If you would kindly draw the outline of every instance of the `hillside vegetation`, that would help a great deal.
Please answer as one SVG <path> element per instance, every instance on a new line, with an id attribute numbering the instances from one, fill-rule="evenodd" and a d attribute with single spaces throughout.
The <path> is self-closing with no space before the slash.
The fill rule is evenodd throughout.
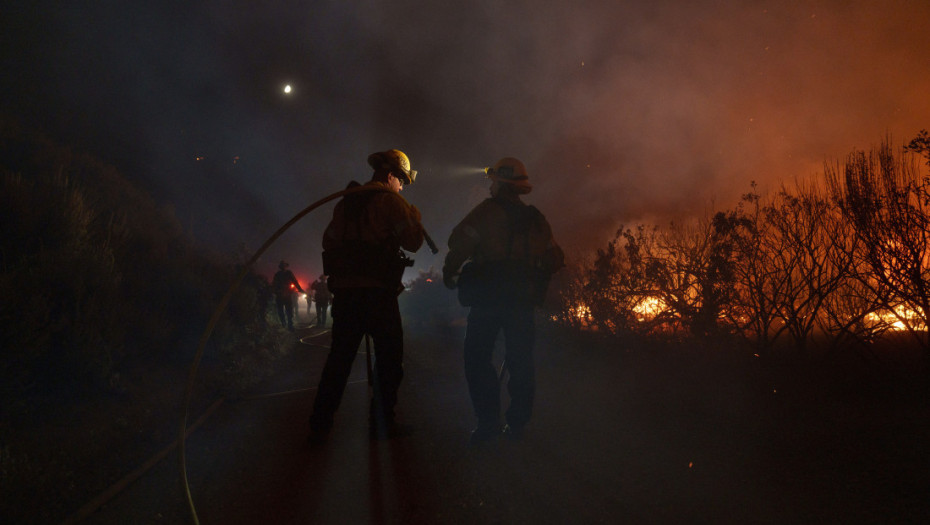
<path id="1" fill-rule="evenodd" d="M 5 123 L 0 124 L 0 224 L 4 225 L 0 246 L 0 335 L 4 398 L 11 399 L 52 391 L 120 390 L 130 379 L 124 371 L 141 362 L 176 362 L 192 354 L 190 342 L 203 328 L 216 303 L 238 272 L 236 257 L 209 252 L 193 242 L 169 208 L 161 207 L 114 168 L 96 159 Z M 235 352 L 239 362 L 268 344 L 271 333 L 265 321 L 268 294 L 266 278 L 250 274 L 214 335 L 216 354 Z"/>
<path id="2" fill-rule="evenodd" d="M 893 147 L 889 138 L 869 151 L 852 151 L 843 162 L 827 163 L 821 175 L 783 185 L 776 193 L 762 194 L 753 183 L 741 202 L 696 221 L 658 226 L 639 225 L 619 228 L 614 239 L 587 261 L 579 261 L 562 275 L 558 319 L 569 325 L 621 336 L 634 334 L 649 338 L 679 338 L 686 334 L 701 340 L 738 340 L 752 345 L 758 354 L 791 353 L 803 355 L 857 351 L 908 345 L 924 360 L 930 356 L 930 287 L 930 174 L 930 136 L 925 130 L 900 150 Z"/>

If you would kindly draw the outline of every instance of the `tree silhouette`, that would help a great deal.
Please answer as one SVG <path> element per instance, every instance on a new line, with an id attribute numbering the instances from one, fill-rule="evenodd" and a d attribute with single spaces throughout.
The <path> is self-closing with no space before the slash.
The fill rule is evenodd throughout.
<path id="1" fill-rule="evenodd" d="M 930 185 L 926 177 L 921 177 L 915 158 L 906 151 L 895 157 L 888 139 L 869 152 L 856 151 L 849 155 L 841 172 L 838 166 L 827 166 L 827 177 L 839 207 L 849 219 L 861 241 L 855 256 L 869 269 L 877 288 L 887 289 L 888 294 L 880 298 L 885 311 L 895 316 L 898 322 L 930 352 L 930 341 L 927 330 L 927 317 L 930 312 L 930 254 L 927 249 L 930 233 L 930 192 Z"/>

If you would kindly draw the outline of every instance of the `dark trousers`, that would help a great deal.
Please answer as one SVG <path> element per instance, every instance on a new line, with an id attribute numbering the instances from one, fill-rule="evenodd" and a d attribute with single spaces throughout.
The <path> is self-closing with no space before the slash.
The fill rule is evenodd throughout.
<path id="1" fill-rule="evenodd" d="M 284 297 L 280 296 L 276 296 L 276 311 L 282 326 L 292 329 L 293 327 L 294 303 L 294 298 L 290 296 Z"/>
<path id="2" fill-rule="evenodd" d="M 317 326 L 325 326 L 327 321 L 326 316 L 327 316 L 328 302 L 324 302 L 322 303 L 318 301 L 316 304 L 316 310 L 317 320 L 316 322 Z"/>
<path id="3" fill-rule="evenodd" d="M 465 373 L 474 410 L 480 427 L 490 428 L 499 425 L 501 405 L 500 384 L 492 359 L 495 342 L 499 333 L 503 332 L 505 348 L 505 365 L 510 377 L 507 386 L 511 401 L 506 413 L 506 422 L 513 427 L 523 427 L 530 420 L 535 392 L 535 366 L 533 356 L 535 339 L 534 312 L 532 307 L 472 307 L 469 313 L 464 348 Z"/>
<path id="4" fill-rule="evenodd" d="M 333 424 L 334 415 L 340 404 L 353 363 L 364 335 L 369 334 L 373 342 L 373 397 L 370 408 L 371 424 L 393 424 L 397 394 L 403 375 L 403 331 L 396 291 L 376 288 L 335 290 L 331 314 L 333 321 L 331 349 L 324 366 L 310 418 L 311 429 L 326 432 Z"/>

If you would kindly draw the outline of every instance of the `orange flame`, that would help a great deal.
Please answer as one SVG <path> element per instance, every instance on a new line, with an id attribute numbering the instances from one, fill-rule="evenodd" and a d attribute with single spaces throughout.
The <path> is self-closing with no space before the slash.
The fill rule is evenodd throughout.
<path id="1" fill-rule="evenodd" d="M 889 325 L 890 329 L 894 331 L 902 331 L 907 329 L 908 325 L 912 327 L 919 327 L 923 325 L 917 312 L 903 306 L 899 306 L 890 311 L 885 311 L 869 313 L 865 316 L 866 321 L 876 324 L 882 323 Z"/>
<path id="2" fill-rule="evenodd" d="M 580 303 L 569 309 L 571 315 L 575 317 L 580 320 L 586 320 L 590 318 L 591 312 L 590 307 L 582 303 Z"/>
<path id="3" fill-rule="evenodd" d="M 637 305 L 633 307 L 633 312 L 638 314 L 638 320 L 642 322 L 654 318 L 667 309 L 667 306 L 662 299 L 655 297 L 646 297 L 640 301 Z"/>

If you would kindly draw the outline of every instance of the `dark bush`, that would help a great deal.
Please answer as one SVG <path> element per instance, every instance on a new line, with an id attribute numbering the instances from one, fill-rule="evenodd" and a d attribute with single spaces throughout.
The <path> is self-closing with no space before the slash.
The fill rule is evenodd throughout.
<path id="1" fill-rule="evenodd" d="M 81 388 L 113 388 L 121 368 L 153 358 L 167 363 L 191 357 L 193 343 L 238 271 L 232 258 L 222 257 L 195 245 L 171 212 L 160 207 L 126 180 L 114 168 L 0 121 L 0 260 L 0 346 L 4 387 L 10 395 L 52 387 Z M 267 343 L 264 294 L 268 282 L 251 273 L 234 298 L 213 345 L 227 355 Z"/>

